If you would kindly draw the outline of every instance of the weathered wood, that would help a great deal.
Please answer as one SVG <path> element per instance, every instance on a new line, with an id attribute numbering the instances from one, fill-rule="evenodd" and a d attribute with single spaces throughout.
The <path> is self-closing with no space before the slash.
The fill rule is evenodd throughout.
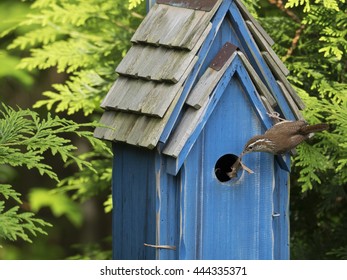
<path id="1" fill-rule="evenodd" d="M 260 97 L 263 104 L 269 114 L 274 113 L 275 113 L 274 108 L 270 105 L 269 101 L 265 98 L 266 97 L 261 95 Z"/>
<path id="2" fill-rule="evenodd" d="M 217 0 L 202 0 L 198 1 L 192 0 L 157 0 L 157 3 L 160 4 L 165 4 L 178 7 L 190 9 L 207 11 L 207 12 L 211 10 L 214 6 L 216 4 Z"/>
<path id="3" fill-rule="evenodd" d="M 162 47 L 157 47 L 135 44 L 130 49 L 117 68 L 116 72 L 123 75 L 136 77 L 156 81 L 166 81 L 174 83 L 178 82 L 186 69 L 194 57 L 194 52 L 190 52 L 183 50 L 169 49 Z"/>
<path id="4" fill-rule="evenodd" d="M 291 95 L 288 91 L 284 84 L 280 81 L 277 81 L 277 82 L 285 97 L 287 101 L 293 112 L 298 120 L 302 120 L 304 119 L 296 103 L 293 99 Z"/>
<path id="5" fill-rule="evenodd" d="M 137 142 L 137 146 L 138 145 L 150 148 L 154 148 L 158 143 L 160 137 L 178 101 L 182 92 L 183 88 L 184 87 L 182 87 L 171 104 L 163 118 L 162 118 L 160 122 L 158 119 L 151 118 L 147 125 L 146 130 L 145 128 L 142 134 L 141 140 Z M 138 131 L 134 131 L 134 133 L 139 133 Z"/>
<path id="6" fill-rule="evenodd" d="M 299 109 L 304 109 L 305 105 L 301 99 L 297 94 L 296 92 L 290 84 L 285 76 L 278 68 L 278 64 L 274 61 L 272 56 L 267 52 L 262 52 L 262 55 L 272 71 L 275 77 L 283 83 L 288 92 L 294 100 L 297 105 Z"/>
<path id="7" fill-rule="evenodd" d="M 234 53 L 227 61 L 221 69 L 217 71 L 209 67 L 202 76 L 197 83 L 188 97 L 185 103 L 196 109 L 200 109 L 205 102 L 208 98 L 219 81 L 224 74 L 225 70 L 228 68 L 236 54 Z"/>
<path id="8" fill-rule="evenodd" d="M 113 252 L 113 259 L 126 259 L 130 260 L 139 259 L 156 259 L 156 250 L 145 247 L 144 243 L 156 244 L 156 213 L 157 209 L 156 202 L 156 189 L 155 184 L 156 180 L 155 173 L 155 152 L 148 150 L 134 147 L 125 144 L 117 143 L 113 145 L 113 152 L 116 155 L 113 160 L 113 169 L 112 192 L 114 209 L 113 214 L 113 243 L 116 248 Z M 175 220 L 171 222 L 175 225 Z"/>
<path id="9" fill-rule="evenodd" d="M 257 43 L 259 48 L 263 51 L 264 51 L 268 52 L 277 65 L 279 70 L 282 71 L 283 75 L 287 76 L 289 73 L 289 71 L 282 61 L 279 58 L 268 44 L 263 38 L 261 33 L 257 30 L 251 21 L 246 21 L 246 23 L 250 31 L 255 39 Z"/>
<path id="10" fill-rule="evenodd" d="M 128 78 L 122 76 L 118 78 L 100 106 L 112 110 L 130 111 L 139 114 L 144 114 L 162 118 L 169 106 L 184 82 L 187 76 L 197 60 L 195 56 L 203 41 L 211 29 L 211 24 L 209 24 L 193 50 L 189 52 L 171 49 L 166 51 L 171 52 L 171 57 L 174 63 L 170 61 L 160 62 L 160 57 L 155 57 L 141 55 L 141 58 L 135 55 L 135 59 L 130 59 L 119 68 L 124 70 L 128 67 L 129 71 L 124 71 L 123 74 L 133 75 Z M 172 77 L 176 76 L 175 80 L 177 84 L 168 83 L 164 81 L 159 82 L 149 81 L 137 78 L 136 70 L 131 70 L 136 68 L 131 65 L 138 64 L 138 68 L 144 73 L 149 64 L 149 60 L 155 69 L 154 70 L 148 69 L 149 73 L 160 75 L 162 79 L 166 73 L 165 69 L 171 68 L 175 68 L 168 71 L 172 74 Z M 183 52 L 186 59 L 179 59 Z M 160 48 L 149 47 L 151 49 L 158 49 Z M 135 48 L 141 48 L 140 45 Z M 177 53 L 176 57 L 173 55 Z M 142 47 L 145 49 L 148 47 Z"/>
<path id="11" fill-rule="evenodd" d="M 197 111 L 190 106 L 185 113 L 180 121 L 179 128 L 180 129 L 176 129 L 170 138 L 169 143 L 164 147 L 163 154 L 173 157 L 178 158 L 179 154 L 183 148 L 186 144 L 189 137 L 191 136 L 197 125 L 197 124 L 204 113 L 207 107 L 208 99 L 205 99 L 203 104 L 201 104 L 201 109 Z"/>
<path id="12" fill-rule="evenodd" d="M 274 41 L 270 36 L 263 28 L 258 22 L 250 13 L 244 5 L 240 0 L 235 0 L 235 2 L 239 9 L 242 15 L 245 20 L 251 21 L 254 26 L 271 47 L 274 43 Z"/>
<path id="13" fill-rule="evenodd" d="M 268 101 L 271 107 L 275 107 L 277 104 L 277 102 L 268 89 L 264 84 L 246 57 L 243 53 L 239 51 L 238 54 L 246 68 L 252 80 L 256 87 L 259 91 Z"/>
<path id="14" fill-rule="evenodd" d="M 289 107 L 286 103 L 285 99 L 282 93 L 277 84 L 276 80 L 266 62 L 262 56 L 260 51 L 259 46 L 252 35 L 239 10 L 234 2 L 230 6 L 229 10 L 230 16 L 230 20 L 232 24 L 236 34 L 242 46 L 240 49 L 247 55 L 248 59 L 264 83 L 271 92 L 277 101 L 282 114 L 284 115 L 286 119 L 295 119 L 295 118 Z"/>
<path id="15" fill-rule="evenodd" d="M 139 27 L 132 38 L 132 42 L 144 42 L 149 44 L 160 45 L 177 48 L 192 50 L 204 32 L 212 17 L 222 1 L 218 0 L 212 10 L 208 12 L 197 10 L 187 9 L 165 5 L 159 4 L 155 5 Z"/>
<path id="16" fill-rule="evenodd" d="M 143 114 L 161 118 L 166 111 L 181 85 L 181 83 L 177 84 L 159 83 L 121 77 L 116 82 L 114 88 L 113 86 L 102 104 L 102 107 L 110 110 L 115 110 L 132 112 L 136 114 Z"/>
<path id="17" fill-rule="evenodd" d="M 216 12 L 213 18 L 213 22 L 209 24 L 211 26 L 211 30 L 203 43 L 198 53 L 198 60 L 187 80 L 185 84 L 185 88 L 180 99 L 177 104 L 177 106 L 173 112 L 171 117 L 168 122 L 160 138 L 160 142 L 166 143 L 178 120 L 187 98 L 191 89 L 195 83 L 200 70 L 207 58 L 217 34 L 221 24 L 227 13 L 231 3 L 227 1 L 223 1 L 219 8 Z"/>
<path id="18" fill-rule="evenodd" d="M 199 41 L 191 51 L 175 49 L 170 49 L 166 47 L 154 47 L 149 45 L 137 44 L 133 45 L 127 54 L 115 70 L 120 74 L 142 78 L 155 81 L 168 81 L 176 84 L 179 81 L 196 54 L 198 50 L 211 28 L 211 25 L 207 25 L 205 30 Z"/>
<path id="19" fill-rule="evenodd" d="M 163 130 L 175 107 L 183 89 L 181 85 L 173 99 L 170 103 L 162 118 L 152 117 L 142 114 L 136 114 L 128 112 L 118 111 L 108 111 L 104 113 L 99 123 L 115 128 L 114 129 L 100 128 L 96 130 L 96 137 L 111 141 L 118 141 L 127 143 L 132 145 L 145 147 L 151 149 L 153 149 L 157 144 Z M 155 100 L 157 103 L 159 108 L 165 108 L 159 102 L 165 102 L 168 100 L 164 98 L 158 98 Z M 197 57 L 191 64 L 191 66 L 187 69 L 184 80 L 190 72 L 197 59 Z M 179 84 L 175 84 L 176 88 Z"/>
<path id="20" fill-rule="evenodd" d="M 208 118 L 223 95 L 231 95 L 237 100 L 241 99 L 246 97 L 240 93 L 240 88 L 245 88 L 249 99 L 255 112 L 259 115 L 259 119 L 264 123 L 266 128 L 270 128 L 272 124 L 266 116 L 266 111 L 260 98 L 255 92 L 254 87 L 244 66 L 238 55 L 232 56 L 231 63 L 224 72 L 222 77 L 217 84 L 210 98 L 204 98 L 200 110 L 196 110 L 190 107 L 185 111 L 178 125 L 172 134 L 164 148 L 163 153 L 169 156 L 176 158 L 178 162 L 174 166 L 176 169 L 169 172 L 177 172 L 187 155 L 191 147 L 194 143 L 197 137 L 201 132 Z M 236 85 L 232 87 L 234 90 L 226 91 L 226 90 L 231 82 Z M 233 101 L 228 104 L 232 110 L 236 110 Z M 242 114 L 235 114 L 236 118 L 241 121 L 240 118 Z M 234 89 L 238 88 L 238 92 Z M 225 126 L 229 126 L 226 122 Z M 220 120 L 224 123 L 225 120 Z M 236 70 L 237 74 L 234 74 Z"/>

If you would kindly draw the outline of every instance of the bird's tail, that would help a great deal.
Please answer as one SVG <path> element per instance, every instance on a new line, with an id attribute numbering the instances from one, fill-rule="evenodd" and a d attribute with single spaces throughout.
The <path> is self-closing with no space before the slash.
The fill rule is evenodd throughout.
<path id="1" fill-rule="evenodd" d="M 320 132 L 329 129 L 329 125 L 328 124 L 320 123 L 322 124 L 308 125 L 306 126 L 301 128 L 301 132 L 305 134 L 311 134 L 309 133 Z"/>

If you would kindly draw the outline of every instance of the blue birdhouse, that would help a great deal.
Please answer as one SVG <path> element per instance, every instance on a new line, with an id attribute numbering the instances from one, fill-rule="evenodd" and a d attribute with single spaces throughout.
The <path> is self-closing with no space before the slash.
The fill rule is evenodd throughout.
<path id="1" fill-rule="evenodd" d="M 299 111 L 304 105 L 287 80 L 288 71 L 270 47 L 274 42 L 247 10 L 239 0 L 206 0 L 202 1 L 184 0 L 157 0 L 131 39 L 133 45 L 116 69 L 119 76 L 101 104 L 105 111 L 101 119 L 103 126 L 96 129 L 95 136 L 113 142 L 114 159 L 113 170 L 113 250 L 115 259 L 289 259 L 289 219 L 288 215 L 290 155 L 276 156 L 266 153 L 253 153 L 244 156 L 243 163 L 253 170 L 253 175 L 241 169 L 232 180 L 227 174 L 249 138 L 257 134 L 262 134 L 274 124 L 268 113 L 278 112 L 282 117 L 289 120 L 302 119 Z"/>

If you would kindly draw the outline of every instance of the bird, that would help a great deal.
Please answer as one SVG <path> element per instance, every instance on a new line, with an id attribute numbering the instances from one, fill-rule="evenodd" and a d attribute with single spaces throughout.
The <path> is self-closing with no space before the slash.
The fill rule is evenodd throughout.
<path id="1" fill-rule="evenodd" d="M 276 155 L 281 155 L 286 153 L 298 146 L 302 142 L 312 137 L 314 132 L 320 132 L 328 129 L 329 125 L 324 123 L 309 125 L 305 120 L 289 121 L 285 120 L 276 124 L 265 132 L 263 135 L 257 135 L 252 137 L 246 144 L 240 156 L 241 157 L 246 154 L 252 152 L 265 152 L 270 153 Z"/>

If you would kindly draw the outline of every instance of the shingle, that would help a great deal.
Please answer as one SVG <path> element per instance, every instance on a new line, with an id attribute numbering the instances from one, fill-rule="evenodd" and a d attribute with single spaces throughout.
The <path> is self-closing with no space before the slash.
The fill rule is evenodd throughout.
<path id="1" fill-rule="evenodd" d="M 95 137 L 111 141 L 118 141 L 127 143 L 131 145 L 140 146 L 152 149 L 156 146 L 168 120 L 180 96 L 180 91 L 171 104 L 167 112 L 163 118 L 156 118 L 143 115 L 138 115 L 126 112 L 116 111 L 105 111 L 100 121 L 105 127 L 97 127 L 94 133 Z"/>
<path id="2" fill-rule="evenodd" d="M 154 6 L 139 27 L 132 38 L 132 42 L 139 42 L 156 45 L 161 45 L 174 48 L 178 48 L 192 50 L 200 38 L 210 21 L 212 17 L 222 1 L 219 0 L 210 12 L 188 9 L 159 4 L 154 5 Z"/>
<path id="3" fill-rule="evenodd" d="M 109 110 L 105 112 L 100 121 L 103 125 L 114 128 L 101 127 L 96 129 L 95 134 L 96 137 L 112 141 L 119 141 L 138 146 L 146 147 L 151 149 L 156 146 L 172 112 L 174 109 L 181 94 L 183 89 L 182 85 L 198 59 L 195 58 L 184 74 L 180 83 L 169 85 L 176 88 L 173 90 L 169 91 L 176 94 L 169 98 L 165 96 L 166 92 L 162 89 L 157 91 L 157 94 L 161 95 L 161 98 L 152 96 L 152 99 L 145 98 L 145 101 L 148 111 L 152 111 L 158 109 L 156 112 L 161 114 L 161 117 L 155 116 L 151 116 L 142 112 L 128 112 L 121 110 Z M 113 96 L 117 96 L 117 91 L 114 95 L 111 91 L 107 102 L 109 102 Z M 154 82 L 143 81 L 137 80 L 137 82 L 143 82 L 147 85 Z M 145 110 L 147 108 L 142 105 L 141 110 Z M 125 78 L 127 82 L 124 84 L 129 84 L 129 79 Z M 110 90 L 117 90 L 115 86 Z M 123 98 L 127 99 L 125 93 Z M 165 112 L 159 111 L 164 109 L 165 107 Z M 118 101 L 118 96 L 114 99 Z"/>
<path id="4" fill-rule="evenodd" d="M 170 137 L 168 143 L 167 142 L 163 151 L 163 154 L 177 158 L 185 144 L 186 144 L 190 136 L 191 136 L 200 120 L 203 116 L 208 104 L 208 99 L 205 99 L 201 106 L 199 111 L 192 107 L 188 107 L 181 120 L 180 120 L 178 129 L 175 129 L 173 133 Z"/>
<path id="5" fill-rule="evenodd" d="M 133 113 L 151 115 L 157 117 L 163 117 L 169 106 L 188 75 L 188 69 L 192 69 L 196 61 L 196 54 L 202 43 L 211 29 L 211 24 L 209 24 L 193 50 L 189 52 L 189 55 L 185 55 L 186 58 L 183 62 L 180 57 L 182 51 L 176 50 L 170 50 L 174 53 L 172 55 L 173 61 L 177 60 L 176 62 L 158 63 L 164 67 L 176 69 L 176 74 L 179 73 L 179 80 L 174 84 L 162 80 L 157 82 L 140 79 L 136 76 L 120 76 L 116 81 L 101 104 L 102 107 L 111 110 L 117 110 L 135 112 Z M 146 61 L 151 60 L 154 64 L 157 60 L 155 56 L 142 57 Z M 179 54 L 175 57 L 175 51 Z M 158 69 L 156 73 L 162 73 Z M 141 60 L 137 63 L 141 64 Z"/>
<path id="6" fill-rule="evenodd" d="M 177 83 L 192 60 L 194 58 L 196 51 L 188 51 L 184 50 L 170 49 L 163 47 L 156 47 L 148 45 L 135 44 L 130 49 L 115 71 L 119 73 L 119 74 L 157 81 L 165 81 L 173 83 Z"/>
<path id="7" fill-rule="evenodd" d="M 136 114 L 142 114 L 151 115 L 157 117 L 162 117 L 176 94 L 181 83 L 177 84 L 161 83 L 150 81 L 145 81 L 140 79 L 136 79 L 121 77 L 119 77 L 111 89 L 102 103 L 103 108 L 116 111 L 118 110 L 132 112 Z"/>

